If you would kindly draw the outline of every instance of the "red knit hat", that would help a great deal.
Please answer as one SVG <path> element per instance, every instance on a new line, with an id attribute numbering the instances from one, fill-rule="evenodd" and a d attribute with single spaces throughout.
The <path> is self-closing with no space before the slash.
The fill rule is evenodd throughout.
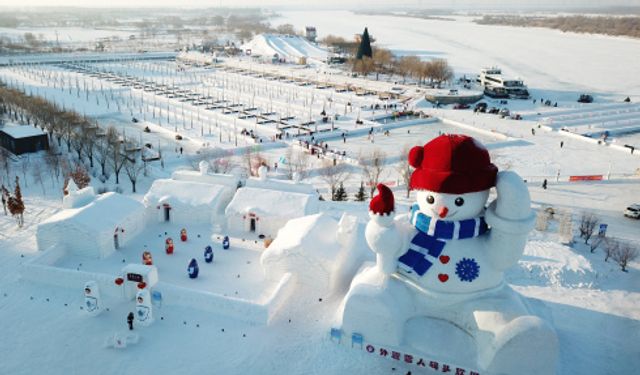
<path id="1" fill-rule="evenodd" d="M 409 164 L 416 169 L 413 173 L 410 180 L 410 189 L 415 190 L 426 190 L 443 193 L 454 194 L 461 194 L 486 190 L 495 185 L 498 168 L 491 163 L 488 151 L 477 141 L 471 137 L 464 135 L 442 135 L 428 142 L 424 147 L 416 146 L 411 149 L 408 158 Z"/>

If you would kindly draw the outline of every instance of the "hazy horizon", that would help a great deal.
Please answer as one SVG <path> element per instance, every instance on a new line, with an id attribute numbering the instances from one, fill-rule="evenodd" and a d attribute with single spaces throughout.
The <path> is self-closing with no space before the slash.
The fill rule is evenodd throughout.
<path id="1" fill-rule="evenodd" d="M 381 0 L 325 0 L 321 1 L 269 0 L 186 0 L 139 0 L 134 2 L 125 0 L 97 1 L 89 2 L 81 0 L 61 0 L 57 1 L 37 0 L 5 0 L 1 7 L 18 8 L 45 7 L 118 8 L 199 8 L 232 7 L 289 8 L 293 9 L 316 8 L 350 9 L 357 8 L 365 9 L 380 8 L 436 8 L 459 9 L 530 9 L 603 8 L 633 6 L 640 6 L 640 0 L 619 0 L 609 1 L 605 4 L 598 0 L 557 0 L 553 1 L 545 0 L 540 1 L 532 0 L 450 0 L 446 1 L 430 0 L 401 0 L 397 1 Z"/>

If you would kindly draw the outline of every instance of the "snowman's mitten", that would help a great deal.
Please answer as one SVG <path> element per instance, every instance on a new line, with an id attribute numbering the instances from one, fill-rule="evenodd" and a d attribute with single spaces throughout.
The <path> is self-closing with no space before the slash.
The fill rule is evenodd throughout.
<path id="1" fill-rule="evenodd" d="M 371 201 L 369 205 L 369 213 L 370 219 L 365 231 L 365 237 L 371 249 L 379 255 L 387 257 L 396 257 L 401 245 L 400 235 L 394 223 L 395 211 L 394 197 L 392 191 L 386 186 L 382 184 L 378 184 L 377 188 L 379 193 Z"/>
<path id="2" fill-rule="evenodd" d="M 511 171 L 503 171 L 498 173 L 496 184 L 497 198 L 490 205 L 486 211 L 485 216 L 485 220 L 491 227 L 507 233 L 527 233 L 533 228 L 535 220 L 535 215 L 531 208 L 531 203 L 528 189 L 519 175 Z"/>

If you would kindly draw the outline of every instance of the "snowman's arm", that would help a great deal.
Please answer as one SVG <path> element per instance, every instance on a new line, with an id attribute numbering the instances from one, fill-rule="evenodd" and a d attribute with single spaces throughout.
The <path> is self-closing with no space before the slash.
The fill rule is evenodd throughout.
<path id="1" fill-rule="evenodd" d="M 527 235 L 534 226 L 535 215 L 531 208 L 531 203 L 528 189 L 520 177 L 515 172 L 505 171 L 499 173 L 496 181 L 497 198 L 490 204 L 485 213 L 485 220 L 491 228 L 486 241 L 487 258 L 497 270 L 504 270 L 515 264 L 522 255 L 527 241 Z"/>
<path id="2" fill-rule="evenodd" d="M 370 214 L 370 220 L 367 225 L 365 231 L 365 238 L 369 246 L 376 254 L 377 264 L 385 274 L 389 274 L 395 271 L 397 264 L 397 260 L 401 253 L 403 246 L 403 239 L 401 226 L 395 221 L 393 216 L 382 216 L 374 214 Z"/>

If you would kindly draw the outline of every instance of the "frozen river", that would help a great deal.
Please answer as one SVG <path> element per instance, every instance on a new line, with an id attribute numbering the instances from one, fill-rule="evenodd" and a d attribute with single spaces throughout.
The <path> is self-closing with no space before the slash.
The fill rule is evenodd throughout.
<path id="1" fill-rule="evenodd" d="M 427 20 L 403 17 L 358 15 L 347 11 L 281 11 L 282 17 L 271 21 L 275 24 L 291 23 L 297 30 L 304 30 L 305 26 L 313 25 L 317 28 L 319 39 L 331 34 L 351 38 L 367 26 L 371 35 L 377 40 L 376 45 L 391 49 L 398 54 L 414 54 L 427 58 L 447 58 L 458 74 L 476 75 L 482 67 L 496 65 L 503 68 L 504 73 L 522 78 L 533 89 L 553 91 L 554 96 L 563 93 L 574 96 L 582 92 L 591 92 L 607 95 L 615 101 L 631 95 L 640 101 L 640 65 L 636 64 L 640 52 L 640 39 L 569 33 L 549 29 L 478 25 L 472 22 L 472 17 L 456 17 L 455 21 Z"/>

